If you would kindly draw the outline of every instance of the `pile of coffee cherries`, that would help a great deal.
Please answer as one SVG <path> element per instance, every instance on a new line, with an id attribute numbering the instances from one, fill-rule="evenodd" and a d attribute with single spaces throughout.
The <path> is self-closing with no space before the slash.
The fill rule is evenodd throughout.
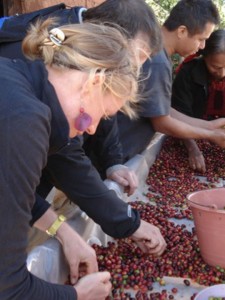
<path id="1" fill-rule="evenodd" d="M 154 200 L 154 194 L 159 194 L 159 196 L 155 198 L 158 204 L 164 204 L 182 208 L 182 207 L 186 205 L 186 197 L 188 193 L 199 190 L 215 187 L 219 180 L 225 178 L 225 169 L 224 165 L 225 151 L 217 146 L 206 141 L 198 141 L 198 145 L 204 156 L 207 169 L 205 173 L 200 173 L 196 172 L 189 167 L 187 152 L 185 148 L 179 140 L 172 138 L 167 138 L 157 159 L 149 171 L 149 175 L 146 183 L 149 185 L 149 193 L 146 193 L 150 200 Z M 204 181 L 200 181 L 198 176 L 203 176 L 207 179 Z"/>
<path id="2" fill-rule="evenodd" d="M 141 202 L 135 202 L 130 204 L 139 211 L 142 219 L 158 227 L 167 242 L 167 248 L 163 255 L 159 257 L 143 254 L 140 249 L 135 246 L 131 240 L 127 239 L 108 243 L 107 247 L 93 245 L 97 255 L 100 270 L 106 270 L 110 271 L 112 278 L 112 282 L 114 290 L 114 299 L 127 299 L 124 290 L 132 289 L 137 292 L 143 297 L 139 299 L 159 299 L 157 300 L 169 299 L 175 299 L 176 291 L 169 291 L 165 288 L 164 292 L 151 294 L 151 298 L 148 298 L 148 292 L 153 291 L 153 283 L 158 282 L 162 287 L 166 284 L 163 278 L 165 276 L 179 277 L 184 278 L 184 285 L 190 286 L 189 278 L 202 285 L 209 285 L 225 282 L 225 270 L 219 267 L 212 267 L 208 265 L 202 260 L 199 249 L 194 229 L 192 233 L 186 229 L 185 225 L 176 225 L 165 217 L 163 212 L 159 207 Z"/>
<path id="3" fill-rule="evenodd" d="M 169 137 L 165 142 L 161 151 L 153 166 L 149 169 L 149 175 L 147 179 L 148 191 L 145 195 L 148 201 L 135 201 L 130 203 L 132 207 L 138 210 L 142 219 L 158 227 L 167 242 L 167 248 L 161 257 L 143 254 L 130 239 L 117 240 L 114 242 L 109 242 L 107 247 L 97 245 L 93 245 L 97 255 L 100 270 L 107 270 L 111 273 L 113 288 L 113 299 L 117 300 L 138 299 L 146 300 L 149 299 L 154 300 L 176 299 L 177 288 L 167 289 L 164 276 L 184 278 L 184 285 L 189 286 L 191 280 L 203 285 L 208 286 L 225 282 L 225 270 L 219 266 L 213 267 L 206 264 L 201 257 L 195 230 L 189 231 L 184 224 L 179 225 L 174 223 L 170 218 L 183 219 L 192 219 L 191 212 L 186 203 L 186 195 L 191 192 L 202 189 L 214 187 L 221 178 L 225 178 L 225 168 L 223 168 L 223 163 L 225 155 L 225 151 L 220 148 L 205 141 L 199 141 L 198 145 L 205 158 L 207 170 L 206 174 L 199 174 L 189 168 L 187 154 L 183 145 L 177 140 Z M 159 292 L 153 292 L 153 285 L 156 281 L 163 289 Z M 206 176 L 207 181 L 200 181 L 197 176 Z M 129 294 L 129 290 L 134 291 Z M 194 299 L 195 295 L 190 298 Z"/>
<path id="4" fill-rule="evenodd" d="M 224 165 L 225 151 L 217 146 L 206 141 L 198 141 L 198 145 L 204 156 L 207 170 L 206 173 L 202 174 L 195 172 L 189 167 L 187 154 L 185 148 L 179 140 L 172 138 L 167 138 L 158 157 L 152 167 L 150 168 L 147 180 L 148 191 L 144 194 L 145 202 L 140 199 L 129 203 L 133 208 L 139 211 L 141 218 L 159 228 L 167 243 L 167 247 L 162 256 L 156 257 L 151 255 L 143 254 L 139 248 L 129 239 L 116 240 L 108 243 L 107 247 L 100 246 L 96 244 L 92 245 L 96 252 L 100 271 L 108 270 L 111 274 L 113 288 L 112 295 L 106 300 L 136 300 L 158 300 L 179 299 L 179 292 L 177 287 L 167 288 L 165 279 L 165 276 L 183 278 L 183 284 L 188 288 L 193 281 L 201 285 L 209 286 L 220 283 L 225 283 L 225 270 L 219 266 L 213 267 L 206 264 L 203 260 L 201 256 L 194 227 L 192 230 L 188 229 L 184 223 L 180 224 L 176 224 L 173 220 L 178 219 L 192 220 L 192 216 L 191 211 L 187 205 L 186 195 L 194 191 L 215 187 L 220 180 L 225 178 L 225 169 Z M 156 292 L 154 286 L 156 282 L 162 288 Z M 206 180 L 200 181 L 198 176 L 204 176 Z M 196 293 L 190 297 L 190 300 L 194 300 Z"/>

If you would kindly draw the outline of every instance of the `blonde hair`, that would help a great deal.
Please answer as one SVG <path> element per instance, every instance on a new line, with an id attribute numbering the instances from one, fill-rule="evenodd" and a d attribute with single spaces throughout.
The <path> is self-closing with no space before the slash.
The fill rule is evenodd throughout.
<path id="1" fill-rule="evenodd" d="M 113 28 L 102 24 L 85 23 L 81 24 L 70 24 L 58 27 L 63 33 L 65 37 L 63 40 L 55 43 L 51 35 L 50 27 L 55 23 L 55 19 L 48 19 L 43 22 L 39 21 L 35 24 L 31 26 L 22 44 L 22 48 L 25 56 L 31 60 L 42 59 L 45 64 L 57 66 L 61 68 L 72 68 L 89 73 L 89 81 L 92 82 L 95 75 L 98 74 L 102 87 L 102 93 L 109 92 L 119 98 L 127 100 L 121 110 L 132 118 L 136 116 L 134 105 L 138 100 L 137 92 L 138 90 L 138 84 L 139 68 L 133 52 L 125 36 L 117 28 Z"/>

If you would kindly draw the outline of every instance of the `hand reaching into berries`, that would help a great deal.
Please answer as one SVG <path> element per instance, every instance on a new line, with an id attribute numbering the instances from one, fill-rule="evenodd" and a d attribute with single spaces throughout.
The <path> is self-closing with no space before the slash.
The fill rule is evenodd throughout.
<path id="1" fill-rule="evenodd" d="M 205 159 L 197 144 L 195 140 L 191 139 L 187 139 L 183 141 L 184 144 L 187 149 L 188 153 L 188 158 L 190 167 L 194 170 L 197 170 L 203 173 L 206 171 Z"/>
<path id="2" fill-rule="evenodd" d="M 96 255 L 95 250 L 85 242 L 73 228 L 66 222 L 64 222 L 57 231 L 56 237 L 62 245 L 63 251 L 66 258 L 68 262 L 70 270 L 70 283 L 75 284 L 80 276 L 96 272 L 98 271 L 98 267 Z M 57 217 L 56 213 L 50 208 L 42 215 L 42 217 L 37 220 L 34 225 L 37 228 L 44 231 L 54 222 Z"/>
<path id="3" fill-rule="evenodd" d="M 197 170 L 203 173 L 207 170 L 206 169 L 205 160 L 203 155 L 201 151 L 199 150 L 198 152 L 194 151 L 193 152 L 189 152 L 189 164 L 192 169 Z"/>
<path id="4" fill-rule="evenodd" d="M 128 196 L 132 195 L 135 191 L 138 185 L 138 179 L 134 171 L 123 165 L 117 165 L 108 169 L 106 173 L 107 174 L 107 178 L 112 180 L 123 186 L 125 190 L 124 190 L 128 195 Z"/>
<path id="5" fill-rule="evenodd" d="M 166 243 L 159 229 L 155 226 L 142 220 L 141 221 L 140 226 L 136 232 L 131 236 L 131 238 L 145 254 L 146 253 L 157 255 L 161 255 L 164 251 L 166 247 Z"/>
<path id="6" fill-rule="evenodd" d="M 57 237 L 60 241 L 62 245 L 64 253 L 69 265 L 70 271 L 70 283 L 75 284 L 79 277 L 98 271 L 98 268 L 96 254 L 93 248 L 86 243 L 68 224 L 64 223 L 59 229 L 57 233 Z"/>
<path id="7" fill-rule="evenodd" d="M 110 273 L 108 272 L 98 272 L 86 276 L 80 279 L 75 286 L 74 286 L 77 292 L 77 300 L 105 300 L 106 298 L 110 293 L 112 285 L 111 286 L 110 277 Z"/>

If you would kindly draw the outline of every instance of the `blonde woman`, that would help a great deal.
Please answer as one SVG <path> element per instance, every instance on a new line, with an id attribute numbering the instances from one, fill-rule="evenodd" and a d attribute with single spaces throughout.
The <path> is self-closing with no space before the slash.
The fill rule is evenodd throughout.
<path id="1" fill-rule="evenodd" d="M 65 26 L 49 30 L 51 19 L 32 27 L 23 43 L 23 49 L 26 56 L 35 61 L 31 62 L 1 58 L 0 113 L 1 142 L 0 153 L 0 189 L 1 193 L 0 200 L 1 215 L 0 222 L 1 229 L 0 234 L 1 239 L 0 256 L 0 299 L 28 300 L 58 300 L 68 299 L 103 300 L 109 294 L 111 286 L 109 272 L 99 273 L 94 251 L 78 236 L 62 218 L 57 218 L 54 212 L 35 203 L 35 190 L 46 162 L 48 154 L 58 152 L 69 143 L 71 138 L 86 131 L 92 135 L 95 131 L 100 119 L 114 114 L 121 109 L 132 115 L 133 113 L 126 99 L 136 99 L 138 68 L 125 39 L 117 29 L 91 24 Z M 43 281 L 30 274 L 26 267 L 26 258 L 27 236 L 31 219 L 31 213 L 35 211 L 38 216 L 34 226 L 56 237 L 62 244 L 65 255 L 69 263 L 74 286 L 64 286 L 51 284 Z M 84 263 L 86 267 L 86 273 L 94 273 L 83 277 L 77 282 L 79 263 Z"/>
<path id="2" fill-rule="evenodd" d="M 153 11 L 147 3 L 143 0 L 107 0 L 92 8 L 78 7 L 66 7 L 64 3 L 26 14 L 0 19 L 0 56 L 11 58 L 20 58 L 24 59 L 21 46 L 21 41 L 26 33 L 30 23 L 35 23 L 38 18 L 57 17 L 60 25 L 69 23 L 96 22 L 111 24 L 116 24 L 125 29 L 125 34 L 131 39 L 131 43 L 136 45 L 137 53 L 141 47 L 140 60 L 144 61 L 147 55 L 158 52 L 162 45 L 161 34 L 161 30 Z M 93 141 L 98 136 L 99 128 L 96 135 L 92 136 L 86 134 L 85 138 L 86 142 L 83 146 L 89 155 L 95 150 L 101 156 L 100 161 L 101 169 L 98 169 L 102 176 L 115 181 L 124 187 L 129 195 L 133 194 L 138 185 L 138 180 L 134 171 L 123 164 L 123 159 L 122 148 L 118 140 L 119 136 L 117 130 L 117 126 L 116 117 L 101 121 L 100 127 L 103 127 L 103 133 L 102 138 L 99 143 L 99 150 L 93 145 Z M 97 170 L 91 166 L 90 160 L 86 156 L 86 160 L 79 158 L 84 156 L 81 147 L 75 146 L 76 150 L 71 148 L 70 154 L 67 152 L 65 159 L 66 160 L 71 153 L 79 152 L 80 156 L 74 157 L 73 162 L 79 161 L 79 173 L 73 168 L 71 163 L 69 169 L 67 164 L 66 172 L 71 174 L 71 179 L 77 182 L 76 186 L 80 186 L 80 190 L 76 189 L 71 190 L 69 186 L 64 186 L 63 191 L 66 194 L 70 194 L 70 201 L 74 201 L 77 203 L 78 199 L 82 197 L 81 201 L 88 199 L 89 202 L 91 197 L 95 202 L 95 193 L 100 199 L 100 194 L 104 194 L 102 198 L 111 198 L 104 190 L 104 184 L 97 174 Z M 88 183 L 84 180 L 85 175 L 81 176 L 80 173 L 82 169 L 88 169 L 88 163 L 92 170 L 92 176 L 86 176 Z M 45 175 L 51 162 L 50 161 L 43 173 L 41 184 L 42 187 L 46 182 Z M 55 173 L 53 167 L 58 167 L 59 161 L 55 157 L 55 161 L 51 169 L 51 174 Z M 109 141 L 108 136 L 115 136 L 116 141 Z M 62 158 L 60 167 L 64 168 Z M 82 182 L 78 183 L 79 178 L 82 178 Z M 76 137 L 74 143 L 79 139 Z M 90 187 L 87 191 L 86 185 Z M 103 138 L 106 137 L 106 143 Z M 84 174 L 88 172 L 84 170 Z M 50 177 L 49 181 L 53 181 Z M 57 181 L 61 181 L 59 177 Z M 107 141 L 110 142 L 109 146 Z"/>
<path id="3" fill-rule="evenodd" d="M 101 118 L 108 117 L 121 110 L 131 116 L 135 114 L 130 107 L 130 103 L 136 102 L 136 98 L 138 69 L 132 52 L 123 36 L 117 29 L 94 24 L 68 25 L 49 30 L 51 19 L 32 27 L 23 43 L 23 50 L 26 56 L 35 62 L 23 62 L 19 60 L 0 59 L 1 72 L 0 101 L 1 105 L 0 116 L 1 133 L 0 162 L 1 217 L 0 224 L 2 229 L 0 234 L 2 242 L 0 249 L 0 296 L 2 300 L 10 299 L 57 300 L 57 299 L 102 300 L 108 295 L 111 287 L 110 280 L 110 273 L 104 272 L 99 274 L 94 251 L 75 233 L 62 217 L 57 217 L 53 211 L 36 196 L 35 202 L 35 191 L 40 179 L 42 170 L 46 164 L 48 154 L 60 153 L 70 143 L 70 139 L 84 132 L 93 134 Z M 71 281 L 75 286 L 63 286 L 51 284 L 38 279 L 27 271 L 26 262 L 27 235 L 32 217 L 34 226 L 57 238 L 61 243 L 70 267 Z M 160 232 L 156 227 L 141 220 L 138 215 L 127 204 L 127 213 L 131 223 L 134 224 L 129 232 L 125 232 L 125 224 L 121 223 L 125 236 L 132 236 L 133 240 L 146 252 L 161 254 L 165 248 L 165 242 Z M 85 263 L 87 275 L 77 282 L 80 263 Z M 96 218 L 97 222 L 101 217 L 97 214 Z M 116 209 L 120 210 L 119 202 Z"/>

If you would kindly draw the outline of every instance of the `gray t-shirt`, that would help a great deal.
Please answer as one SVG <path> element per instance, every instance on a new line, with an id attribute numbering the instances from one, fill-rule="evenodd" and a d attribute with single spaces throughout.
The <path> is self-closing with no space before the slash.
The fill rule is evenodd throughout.
<path id="1" fill-rule="evenodd" d="M 142 152 L 147 146 L 151 140 L 155 132 L 149 119 L 169 114 L 171 103 L 172 72 L 172 66 L 171 61 L 165 50 L 161 50 L 151 61 L 147 61 L 144 65 L 142 75 L 140 81 L 140 93 L 144 99 L 139 104 L 138 111 L 139 109 L 139 118 L 136 120 L 131 120 L 122 113 L 118 113 L 118 124 L 120 136 L 120 140 L 122 144 L 125 161 L 126 161 L 138 153 Z"/>

